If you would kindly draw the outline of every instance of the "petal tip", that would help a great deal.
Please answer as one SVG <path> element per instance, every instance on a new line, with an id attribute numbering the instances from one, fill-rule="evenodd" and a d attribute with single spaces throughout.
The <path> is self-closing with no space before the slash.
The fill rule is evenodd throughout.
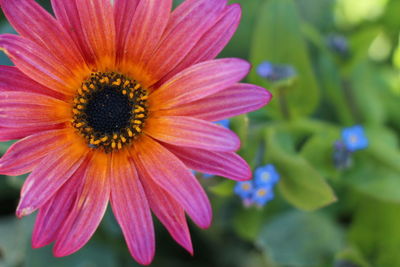
<path id="1" fill-rule="evenodd" d="M 25 216 L 29 215 L 34 212 L 34 208 L 32 207 L 25 207 L 23 208 L 19 206 L 17 209 L 16 214 L 16 216 L 20 219 Z"/>

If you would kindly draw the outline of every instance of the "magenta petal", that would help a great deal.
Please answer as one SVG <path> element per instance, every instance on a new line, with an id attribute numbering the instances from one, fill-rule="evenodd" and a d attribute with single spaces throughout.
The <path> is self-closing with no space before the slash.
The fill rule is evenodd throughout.
<path id="1" fill-rule="evenodd" d="M 97 69 L 103 71 L 115 67 L 116 47 L 116 32 L 114 18 L 114 9 L 110 0 L 76 0 L 78 12 L 79 13 L 74 15 L 79 16 L 84 35 L 87 42 L 96 61 Z"/>
<path id="2" fill-rule="evenodd" d="M 78 49 L 72 40 L 69 35 L 56 19 L 55 19 L 37 3 L 33 0 L 24 0 L 20 1 L 10 0 L 0 0 L 1 6 L 8 20 L 17 31 L 24 37 L 34 42 L 40 46 L 46 49 L 66 65 L 72 68 L 78 65 L 84 65 L 85 63 Z"/>
<path id="3" fill-rule="evenodd" d="M 57 192 L 52 198 L 41 207 L 36 218 L 32 239 L 32 246 L 35 248 L 39 248 L 47 245 L 56 240 L 59 231 L 70 213 L 77 198 L 77 193 L 78 193 L 82 183 L 84 174 L 86 170 L 87 164 L 83 163 L 79 169 L 74 174 Z"/>
<path id="4" fill-rule="evenodd" d="M 84 32 L 79 15 L 76 0 L 71 0 L 67 1 L 63 0 L 51 0 L 52 6 L 57 19 L 64 28 L 69 34 L 79 49 L 86 62 L 90 65 L 94 65 L 95 61 L 94 56 L 88 43 L 86 40 Z"/>
<path id="5" fill-rule="evenodd" d="M 172 0 L 154 1 L 144 0 L 139 2 L 131 22 L 129 31 L 125 33 L 125 36 L 120 36 L 119 39 L 123 38 L 124 43 L 120 50 L 123 51 L 122 58 L 135 65 L 139 65 L 143 67 L 157 47 L 164 30 L 167 25 L 172 5 Z"/>
<path id="6" fill-rule="evenodd" d="M 139 174 L 152 210 L 156 216 L 166 228 L 175 241 L 188 251 L 189 253 L 193 255 L 193 249 L 190 234 L 185 215 L 184 210 L 174 198 L 170 196 L 167 192 L 158 185 L 152 181 L 152 179 L 141 165 L 139 161 L 137 161 L 138 167 L 140 171 Z"/>
<path id="7" fill-rule="evenodd" d="M 70 145 L 63 149 L 48 154 L 36 167 L 26 180 L 22 188 L 20 201 L 16 213 L 18 217 L 29 215 L 48 201 L 59 189 L 75 172 L 80 167 L 86 155 L 76 151 L 76 147 Z"/>
<path id="8" fill-rule="evenodd" d="M 141 264 L 145 265 L 150 264 L 154 256 L 155 250 L 155 240 L 153 222 L 148 202 L 142 185 L 139 178 L 136 170 L 131 161 L 124 155 L 118 155 L 114 154 L 112 159 L 111 178 L 111 205 L 116 218 L 122 230 L 131 255 Z"/>
<path id="9" fill-rule="evenodd" d="M 70 107 L 68 103 L 45 95 L 25 92 L 3 91 L 0 95 L 0 126 L 13 128 L 24 127 L 33 127 L 58 124 L 66 122 L 70 120 Z"/>
<path id="10" fill-rule="evenodd" d="M 71 95 L 76 88 L 72 88 L 69 82 L 74 76 L 71 70 L 62 63 L 59 59 L 52 55 L 45 49 L 33 42 L 20 36 L 9 34 L 2 34 L 0 37 L 0 50 L 4 51 L 18 68 L 21 71 L 32 79 L 41 84 L 65 95 Z"/>
<path id="11" fill-rule="evenodd" d="M 65 96 L 36 82 L 21 72 L 18 68 L 11 66 L 0 66 L 0 92 L 5 91 L 10 91 L 27 92 L 41 94 L 53 97 L 59 99 L 64 100 Z"/>
<path id="12" fill-rule="evenodd" d="M 234 180 L 239 181 L 243 181 L 248 180 L 252 177 L 252 173 L 250 168 L 246 161 L 236 154 L 232 152 L 216 152 L 198 149 L 179 147 L 169 145 L 165 145 L 168 149 L 178 157 L 188 168 L 205 173 L 217 175 L 225 177 Z"/>
<path id="13" fill-rule="evenodd" d="M 216 0 L 212 1 L 208 0 L 188 0 L 179 6 L 172 12 L 170 20 L 163 36 L 157 49 L 153 54 L 147 64 L 147 71 L 152 74 L 153 81 L 149 84 L 154 84 L 167 73 L 169 73 L 190 51 L 193 48 L 203 35 L 206 32 L 213 26 L 220 16 L 226 4 L 226 0 Z"/>
<path id="14" fill-rule="evenodd" d="M 186 56 L 172 71 L 162 78 L 163 79 L 156 84 L 160 85 L 178 73 L 191 66 L 197 63 L 213 59 L 219 54 L 229 41 L 235 32 L 239 24 L 241 16 L 241 7 L 237 4 L 228 6 L 222 16 L 208 32 L 207 31 Z"/>
<path id="15" fill-rule="evenodd" d="M 236 84 L 222 91 L 199 100 L 167 110 L 162 114 L 166 116 L 187 116 L 210 121 L 218 121 L 256 110 L 268 104 L 272 97 L 271 93 L 261 87 L 250 84 Z"/>
<path id="16" fill-rule="evenodd" d="M 161 110 L 189 103 L 216 93 L 238 82 L 246 76 L 250 69 L 250 64 L 244 60 L 232 58 L 225 59 L 221 59 L 213 60 L 197 64 L 181 72 L 169 80 L 153 93 L 150 95 L 151 99 L 155 104 L 153 109 Z"/>
<path id="17" fill-rule="evenodd" d="M 0 126 L 0 142 L 2 142 L 24 138 L 33 134 L 49 130 L 59 129 L 63 127 L 63 125 L 49 125 L 45 126 L 40 126 L 22 127 L 12 128 L 4 127 Z"/>
<path id="18" fill-rule="evenodd" d="M 140 163 L 143 167 L 142 171 L 145 171 L 148 176 L 157 184 L 169 193 L 184 209 L 192 219 L 199 227 L 206 228 L 211 224 L 212 215 L 210 203 L 206 194 L 197 180 L 191 172 L 178 158 L 157 142 L 148 137 L 143 136 L 139 146 L 136 150 Z"/>
<path id="19" fill-rule="evenodd" d="M 148 122 L 145 129 L 146 133 L 152 137 L 160 141 L 179 146 L 204 149 L 214 151 L 229 152 L 238 150 L 240 146 L 240 141 L 237 135 L 233 132 L 225 128 L 210 122 L 205 121 L 189 117 L 163 117 L 151 118 Z"/>
<path id="20" fill-rule="evenodd" d="M 82 189 L 78 194 L 77 200 L 72 210 L 58 234 L 56 242 L 53 248 L 54 255 L 57 257 L 61 257 L 69 255 L 75 252 L 84 246 L 94 233 L 103 217 L 106 210 L 110 195 L 110 180 L 108 176 L 110 169 L 110 163 L 108 159 L 108 155 L 102 154 L 95 154 L 90 163 L 84 178 Z"/>
<path id="21" fill-rule="evenodd" d="M 68 143 L 65 131 L 61 130 L 52 130 L 38 133 L 21 140 L 11 146 L 6 153 L 0 160 L 0 173 L 6 175 L 18 176 L 33 170 L 35 166 L 39 164 L 44 157 L 50 153 L 64 148 Z"/>

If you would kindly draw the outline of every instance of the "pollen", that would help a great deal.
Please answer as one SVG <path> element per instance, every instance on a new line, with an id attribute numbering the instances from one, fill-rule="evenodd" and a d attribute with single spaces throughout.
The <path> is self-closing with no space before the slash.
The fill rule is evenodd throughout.
<path id="1" fill-rule="evenodd" d="M 73 102 L 72 115 L 73 117 L 72 124 L 80 135 L 85 138 L 89 147 L 93 149 L 100 149 L 107 153 L 114 151 L 120 150 L 134 142 L 142 132 L 148 115 L 147 94 L 147 90 L 136 81 L 118 73 L 110 72 L 105 73 L 101 72 L 94 72 L 88 79 L 84 81 L 78 90 Z"/>

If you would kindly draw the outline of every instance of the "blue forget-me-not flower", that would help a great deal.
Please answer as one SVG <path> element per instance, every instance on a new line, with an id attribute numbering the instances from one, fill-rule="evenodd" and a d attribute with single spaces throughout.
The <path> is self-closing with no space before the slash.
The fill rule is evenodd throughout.
<path id="1" fill-rule="evenodd" d="M 269 164 L 264 166 L 257 168 L 254 174 L 254 179 L 250 181 L 240 182 L 237 183 L 234 190 L 237 195 L 241 197 L 245 206 L 256 205 L 261 207 L 274 198 L 273 190 L 276 184 L 279 180 L 280 176 L 272 164 Z"/>

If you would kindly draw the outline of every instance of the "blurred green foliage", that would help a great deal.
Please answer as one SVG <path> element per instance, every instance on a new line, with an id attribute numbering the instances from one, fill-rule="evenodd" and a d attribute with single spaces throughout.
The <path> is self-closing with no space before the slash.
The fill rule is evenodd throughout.
<path id="1" fill-rule="evenodd" d="M 316 267 L 400 267 L 400 157 L 399 142 L 400 120 L 399 104 L 400 98 L 400 36 L 400 0 L 231 0 L 241 4 L 243 11 L 242 23 L 233 39 L 220 56 L 247 58 L 253 65 L 253 69 L 246 81 L 269 88 L 274 94 L 273 102 L 259 111 L 232 119 L 231 127 L 242 138 L 242 147 L 239 152 L 253 167 L 273 162 L 281 175 L 276 198 L 262 209 L 244 207 L 233 193 L 234 182 L 218 178 L 202 180 L 213 202 L 214 222 L 212 227 L 205 231 L 191 227 L 196 256 L 191 257 L 171 239 L 161 225 L 157 224 L 157 253 L 153 266 L 177 266 Z M 10 267 L 19 266 L 41 267 L 46 266 L 136 266 L 125 246 L 121 232 L 111 213 L 107 213 L 100 228 L 86 247 L 72 256 L 54 259 L 49 248 L 34 250 L 30 248 L 30 236 L 35 216 L 17 220 L 13 215 L 24 177 L 1 177 L 0 181 L 0 266 Z M 339 139 L 341 128 L 360 123 L 365 127 L 370 145 L 366 150 L 355 153 L 351 167 L 345 171 L 336 169 L 332 160 L 334 142 Z M 256 68 L 263 61 L 292 65 L 297 70 L 297 78 L 291 83 L 284 86 L 276 86 L 257 75 Z M 341 53 L 330 46 L 328 40 L 333 35 L 344 36 L 348 42 L 348 52 Z M 0 14 L 0 33 L 10 33 L 15 31 Z M 4 54 L 0 54 L 0 65 L 12 64 Z M 4 154 L 11 142 L 0 144 L 0 154 Z M 51 11 L 49 0 L 41 0 L 41 4 Z"/>

